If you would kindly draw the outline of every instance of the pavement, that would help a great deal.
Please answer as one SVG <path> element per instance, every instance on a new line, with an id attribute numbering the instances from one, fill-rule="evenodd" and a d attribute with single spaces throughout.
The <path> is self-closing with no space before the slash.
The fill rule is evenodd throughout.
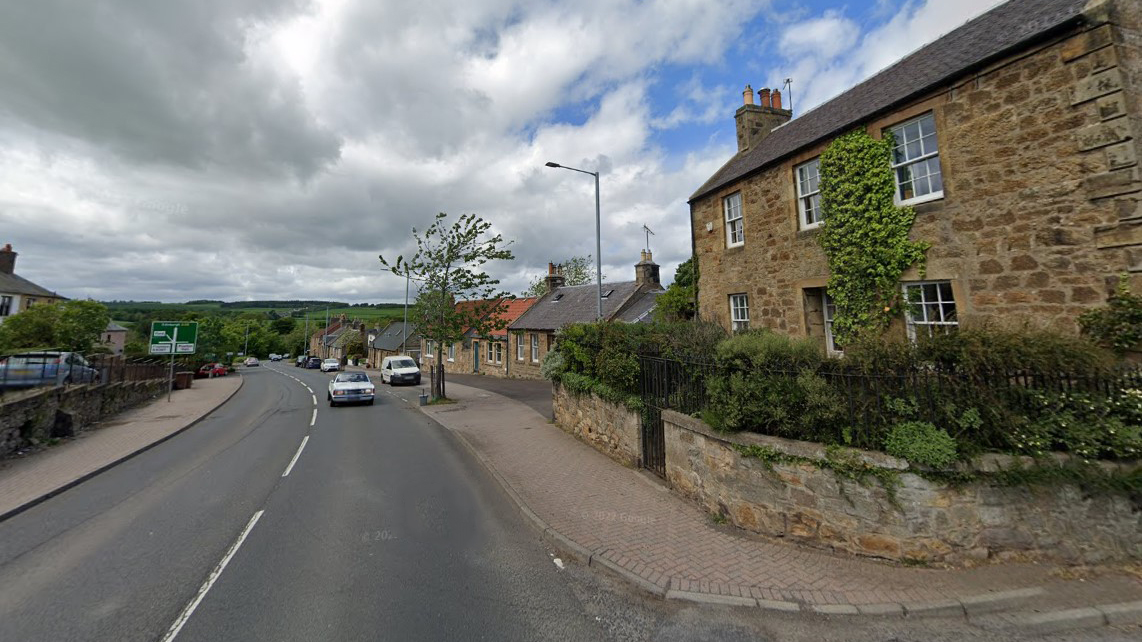
<path id="1" fill-rule="evenodd" d="M 115 416 L 93 429 L 86 430 L 74 438 L 26 457 L 0 461 L 0 522 L 19 513 L 186 429 L 232 397 L 243 384 L 240 375 L 196 380 L 190 389 L 174 391 L 169 402 L 165 396 Z"/>
<path id="2" fill-rule="evenodd" d="M 760 607 L 777 611 L 898 617 L 961 616 L 980 626 L 1046 632 L 1106 624 L 1131 626 L 1142 625 L 1142 579 L 1121 569 L 1068 569 L 1047 564 L 1005 564 L 953 570 L 910 567 L 812 549 L 758 536 L 716 523 L 694 504 L 670 492 L 661 480 L 644 472 L 623 467 L 553 425 L 531 405 L 476 386 L 485 385 L 507 393 L 516 384 L 522 397 L 534 396 L 535 386 L 484 377 L 449 377 L 448 396 L 458 402 L 420 408 L 439 423 L 455 432 L 501 483 L 520 509 L 556 546 L 589 565 L 601 567 L 658 596 L 689 601 Z"/>

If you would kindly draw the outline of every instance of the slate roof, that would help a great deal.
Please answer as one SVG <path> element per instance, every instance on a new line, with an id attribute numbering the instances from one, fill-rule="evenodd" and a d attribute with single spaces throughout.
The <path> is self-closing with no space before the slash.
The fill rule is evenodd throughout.
<path id="1" fill-rule="evenodd" d="M 103 332 L 127 332 L 128 329 L 110 320 Z"/>
<path id="2" fill-rule="evenodd" d="M 543 296 L 514 322 L 509 325 L 510 330 L 558 330 L 569 324 L 594 322 L 597 317 L 597 284 L 559 287 Z M 603 301 L 603 315 L 605 319 L 610 319 L 625 308 L 636 296 L 640 296 L 647 291 L 635 281 L 627 282 L 603 283 L 603 293 L 611 292 Z"/>
<path id="3" fill-rule="evenodd" d="M 16 294 L 37 297 L 65 298 L 60 295 L 15 274 L 11 274 L 0 272 L 0 294 Z"/>
<path id="4" fill-rule="evenodd" d="M 392 322 L 382 330 L 379 331 L 372 344 L 373 348 L 381 350 L 392 351 L 400 350 L 402 346 L 406 324 L 402 321 L 398 322 Z M 411 346 L 416 346 L 419 342 L 419 336 L 415 331 L 415 326 L 410 322 L 407 326 L 407 343 Z"/>
<path id="5" fill-rule="evenodd" d="M 617 320 L 626 323 L 649 323 L 653 321 L 652 313 L 656 305 L 656 299 L 666 291 L 660 289 L 658 290 L 649 290 L 645 291 L 639 296 L 632 297 L 631 303 L 614 318 Z"/>
<path id="6" fill-rule="evenodd" d="M 908 100 L 924 94 L 952 80 L 1062 29 L 1080 23 L 1083 8 L 1090 0 L 1010 0 L 912 53 L 896 63 L 827 102 L 775 129 L 756 147 L 734 156 L 690 197 L 691 202 L 760 170 L 821 140 L 831 138 Z"/>

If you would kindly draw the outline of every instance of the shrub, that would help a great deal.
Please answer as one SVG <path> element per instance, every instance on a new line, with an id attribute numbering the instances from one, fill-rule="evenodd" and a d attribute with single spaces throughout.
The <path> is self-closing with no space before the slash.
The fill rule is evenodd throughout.
<path id="1" fill-rule="evenodd" d="M 1128 278 L 1124 275 L 1120 279 L 1115 292 L 1105 307 L 1086 312 L 1079 317 L 1079 323 L 1084 334 L 1099 344 L 1120 354 L 1130 351 L 1142 350 L 1142 295 L 1135 295 L 1130 292 Z"/>
<path id="2" fill-rule="evenodd" d="M 956 444 L 954 439 L 945 431 L 927 422 L 907 422 L 894 425 L 889 432 L 885 442 L 885 451 L 891 455 L 905 459 L 911 463 L 938 469 L 946 468 L 956 460 Z"/>
<path id="3" fill-rule="evenodd" d="M 563 355 L 560 351 L 554 350 L 547 353 L 541 366 L 541 376 L 552 381 L 558 381 L 566 369 L 566 363 Z"/>
<path id="4" fill-rule="evenodd" d="M 821 346 L 810 337 L 795 338 L 762 329 L 749 331 L 733 335 L 717 345 L 716 355 L 719 365 L 745 369 L 763 368 L 775 370 L 791 370 L 814 369 L 820 365 L 824 357 Z"/>

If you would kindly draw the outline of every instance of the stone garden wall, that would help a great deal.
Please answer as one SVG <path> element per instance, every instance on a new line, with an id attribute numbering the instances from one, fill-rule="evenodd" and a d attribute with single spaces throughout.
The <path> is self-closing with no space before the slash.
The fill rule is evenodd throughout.
<path id="1" fill-rule="evenodd" d="M 579 438 L 618 462 L 628 466 L 637 466 L 641 455 L 640 416 L 623 406 L 606 401 L 593 394 L 577 394 L 569 391 L 560 384 L 555 384 L 553 397 L 554 422 L 565 431 Z"/>
<path id="2" fill-rule="evenodd" d="M 1128 497 L 1114 494 L 1090 495 L 1070 485 L 999 487 L 980 482 L 954 486 L 932 482 L 910 471 L 908 463 L 882 453 L 845 449 L 847 457 L 891 472 L 888 477 L 899 482 L 891 492 L 879 478 L 865 478 L 862 483 L 805 461 L 825 461 L 831 456 L 822 445 L 747 433 L 720 434 L 695 418 L 665 410 L 666 476 L 672 488 L 744 529 L 820 547 L 895 560 L 918 560 L 956 564 L 989 559 L 1046 559 L 1078 564 L 1142 559 L 1142 507 Z M 983 472 L 1009 467 L 1014 457 L 990 456 L 974 465 Z M 735 446 L 751 446 L 793 457 L 763 459 L 743 455 Z M 576 411 L 585 418 L 593 415 L 581 407 Z"/>
<path id="3" fill-rule="evenodd" d="M 10 456 L 21 448 L 41 444 L 49 439 L 73 436 L 77 433 L 91 428 L 98 421 L 163 393 L 168 383 L 164 378 L 159 380 L 132 381 L 101 385 L 77 385 L 65 387 L 50 387 L 28 393 L 14 393 L 9 400 L 0 404 L 0 458 Z"/>

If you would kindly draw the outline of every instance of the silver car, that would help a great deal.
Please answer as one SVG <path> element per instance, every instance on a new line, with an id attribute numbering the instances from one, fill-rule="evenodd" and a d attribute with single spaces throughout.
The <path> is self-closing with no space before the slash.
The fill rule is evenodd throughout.
<path id="1" fill-rule="evenodd" d="M 73 352 L 41 351 L 0 357 L 0 387 L 9 388 L 61 385 L 98 382 L 100 378 L 99 371 L 91 366 L 82 355 Z"/>
<path id="2" fill-rule="evenodd" d="M 344 372 L 338 374 L 330 380 L 327 398 L 331 407 L 343 403 L 362 402 L 368 405 L 374 405 L 375 386 L 366 374 L 359 372 Z"/>

